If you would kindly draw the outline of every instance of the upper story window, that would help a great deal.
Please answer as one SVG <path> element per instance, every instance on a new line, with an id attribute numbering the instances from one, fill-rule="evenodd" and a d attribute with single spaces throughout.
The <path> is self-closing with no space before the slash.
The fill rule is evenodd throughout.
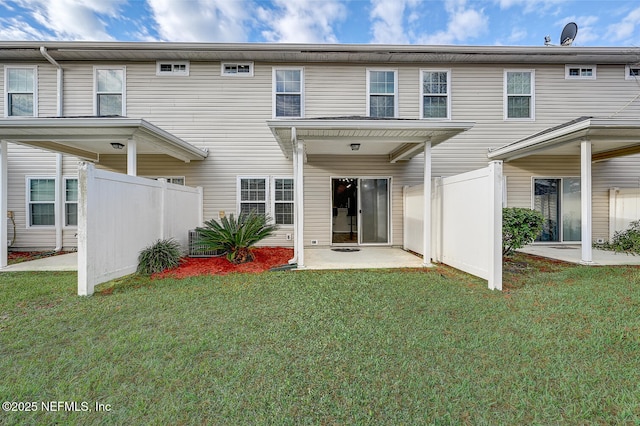
<path id="1" fill-rule="evenodd" d="M 222 62 L 221 65 L 221 76 L 246 77 L 253 77 L 253 62 L 231 63 L 226 63 Z"/>
<path id="2" fill-rule="evenodd" d="M 302 68 L 274 68 L 273 73 L 273 86 L 274 90 L 273 105 L 274 117 L 303 117 L 304 113 L 304 77 Z"/>
<path id="3" fill-rule="evenodd" d="M 421 118 L 434 119 L 446 119 L 450 118 L 450 70 L 421 70 Z"/>
<path id="4" fill-rule="evenodd" d="M 535 74 L 534 70 L 505 70 L 504 75 L 504 119 L 534 119 L 535 103 L 534 92 L 535 94 Z"/>
<path id="5" fill-rule="evenodd" d="M 368 70 L 367 75 L 367 108 L 369 117 L 397 117 L 398 113 L 397 70 Z"/>
<path id="6" fill-rule="evenodd" d="M 584 65 L 565 65 L 565 79 L 596 79 L 596 66 Z"/>
<path id="7" fill-rule="evenodd" d="M 5 67 L 5 87 L 6 99 L 5 116 L 22 116 L 33 117 L 37 116 L 37 67 Z"/>
<path id="8" fill-rule="evenodd" d="M 95 67 L 95 113 L 99 116 L 110 116 L 114 115 L 121 116 L 126 116 L 125 67 L 101 68 Z"/>
<path id="9" fill-rule="evenodd" d="M 640 66 L 636 65 L 626 65 L 625 68 L 625 79 L 630 80 L 636 80 L 640 78 Z"/>
<path id="10" fill-rule="evenodd" d="M 156 61 L 156 75 L 161 76 L 189 76 L 189 61 Z"/>

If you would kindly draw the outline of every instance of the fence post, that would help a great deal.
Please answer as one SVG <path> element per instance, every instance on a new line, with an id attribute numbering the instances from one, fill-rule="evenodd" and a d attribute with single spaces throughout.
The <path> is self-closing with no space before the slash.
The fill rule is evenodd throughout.
<path id="1" fill-rule="evenodd" d="M 489 178 L 488 182 L 489 188 L 489 246 L 489 269 L 488 288 L 493 289 L 502 290 L 502 199 L 503 195 L 502 186 L 503 184 L 502 161 L 492 161 L 489 165 Z"/>
<path id="2" fill-rule="evenodd" d="M 618 219 L 618 214 L 617 207 L 618 209 L 617 200 L 617 196 L 619 192 L 619 188 L 615 187 L 609 188 L 609 241 L 611 242 L 615 233 Z"/>
<path id="3" fill-rule="evenodd" d="M 78 275 L 78 295 L 83 296 L 93 295 L 96 278 L 91 256 L 95 255 L 93 248 L 93 243 L 92 239 L 94 231 L 91 227 L 96 225 L 89 222 L 92 208 L 92 199 L 95 192 L 95 166 L 87 162 L 80 162 L 78 166 Z"/>

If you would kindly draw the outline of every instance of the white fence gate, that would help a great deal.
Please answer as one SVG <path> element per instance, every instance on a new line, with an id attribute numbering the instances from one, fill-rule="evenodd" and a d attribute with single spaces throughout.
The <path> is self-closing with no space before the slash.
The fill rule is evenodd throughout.
<path id="1" fill-rule="evenodd" d="M 502 289 L 502 163 L 497 161 L 492 163 L 486 168 L 450 177 L 435 179 L 432 194 L 432 252 L 435 261 L 441 262 L 487 280 L 489 289 Z M 405 248 L 422 254 L 422 208 L 423 186 L 405 188 L 404 199 L 405 214 L 404 225 Z"/>
<path id="2" fill-rule="evenodd" d="M 92 295 L 95 285 L 136 272 L 139 252 L 159 239 L 173 238 L 186 248 L 189 230 L 201 225 L 203 218 L 203 189 L 170 184 L 166 182 L 99 170 L 92 163 L 79 163 L 78 239 L 78 295 Z"/>
<path id="3" fill-rule="evenodd" d="M 640 220 L 640 188 L 610 188 L 609 209 L 610 209 L 609 222 L 609 239 L 611 240 L 616 232 L 623 231 L 627 229 L 632 221 Z"/>

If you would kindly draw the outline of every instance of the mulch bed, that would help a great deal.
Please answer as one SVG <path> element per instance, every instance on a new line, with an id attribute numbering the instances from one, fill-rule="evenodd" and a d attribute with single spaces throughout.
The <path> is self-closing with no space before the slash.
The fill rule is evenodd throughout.
<path id="1" fill-rule="evenodd" d="M 152 275 L 152 279 L 161 278 L 184 278 L 193 276 L 210 275 L 224 275 L 235 272 L 242 273 L 257 273 L 267 271 L 274 267 L 286 265 L 293 256 L 293 249 L 272 247 L 253 248 L 252 251 L 255 257 L 254 261 L 238 265 L 235 265 L 228 261 L 225 256 L 220 257 L 202 258 L 183 258 L 181 265 L 176 268 Z"/>
<path id="2" fill-rule="evenodd" d="M 52 251 L 8 251 L 8 264 L 14 264 L 48 257 L 71 253 L 70 251 L 58 251 L 60 252 Z"/>

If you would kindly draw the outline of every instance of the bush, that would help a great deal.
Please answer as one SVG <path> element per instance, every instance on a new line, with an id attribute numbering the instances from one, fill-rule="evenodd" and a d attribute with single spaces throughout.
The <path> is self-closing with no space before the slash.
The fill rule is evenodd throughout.
<path id="1" fill-rule="evenodd" d="M 250 213 L 242 214 L 236 218 L 232 214 L 228 217 L 221 218 L 219 223 L 213 219 L 205 222 L 203 227 L 195 228 L 199 235 L 196 240 L 195 244 L 201 247 L 203 251 L 216 250 L 221 250 L 227 253 L 227 258 L 231 263 L 238 264 L 253 261 L 254 257 L 250 250 L 256 243 L 269 236 L 277 229 L 276 225 L 270 224 L 268 216 L 259 214 L 252 211 Z"/>
<path id="2" fill-rule="evenodd" d="M 142 274 L 149 275 L 179 266 L 182 255 L 181 247 L 179 243 L 173 239 L 160 240 L 142 250 L 139 255 L 137 273 Z"/>
<path id="3" fill-rule="evenodd" d="M 630 223 L 629 227 L 623 231 L 617 231 L 610 242 L 602 244 L 596 244 L 594 247 L 617 252 L 623 252 L 629 254 L 640 254 L 640 220 L 637 220 Z"/>
<path id="4" fill-rule="evenodd" d="M 503 208 L 503 244 L 503 256 L 509 256 L 517 249 L 521 248 L 535 240 L 539 235 L 542 230 L 544 218 L 541 213 L 534 210 L 523 208 Z"/>

